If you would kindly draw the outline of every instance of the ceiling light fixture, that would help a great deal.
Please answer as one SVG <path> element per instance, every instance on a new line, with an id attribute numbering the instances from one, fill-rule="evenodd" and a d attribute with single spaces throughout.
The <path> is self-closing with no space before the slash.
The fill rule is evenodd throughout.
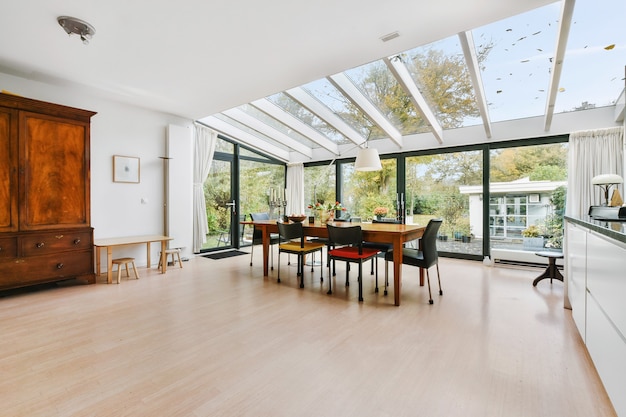
<path id="1" fill-rule="evenodd" d="M 65 31 L 68 35 L 77 34 L 80 38 L 83 44 L 87 45 L 95 33 L 95 28 L 89 23 L 79 19 L 67 16 L 61 16 L 56 19 L 60 25 Z"/>

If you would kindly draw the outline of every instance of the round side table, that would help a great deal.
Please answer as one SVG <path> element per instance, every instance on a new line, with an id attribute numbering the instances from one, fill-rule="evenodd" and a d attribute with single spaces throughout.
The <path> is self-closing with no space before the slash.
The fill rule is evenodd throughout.
<path id="1" fill-rule="evenodd" d="M 556 265 L 556 259 L 562 259 L 564 256 L 562 252 L 552 251 L 541 251 L 534 254 L 541 257 L 548 257 L 549 263 L 545 271 L 533 281 L 533 286 L 536 286 L 538 282 L 544 279 L 550 279 L 551 284 L 553 279 L 563 282 L 563 276 L 558 269 Z"/>

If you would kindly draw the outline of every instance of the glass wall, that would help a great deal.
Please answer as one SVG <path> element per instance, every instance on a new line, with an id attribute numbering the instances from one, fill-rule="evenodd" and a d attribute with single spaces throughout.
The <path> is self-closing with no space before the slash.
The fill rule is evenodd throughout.
<path id="1" fill-rule="evenodd" d="M 336 164 L 325 164 L 323 165 L 309 166 L 304 168 L 304 205 L 308 215 L 316 215 L 315 211 L 306 207 L 312 206 L 316 203 L 331 203 L 336 201 Z"/>
<path id="2" fill-rule="evenodd" d="M 397 174 L 397 159 L 381 159 L 383 170 L 371 172 L 359 172 L 354 170 L 354 163 L 340 163 L 341 173 L 340 192 L 342 203 L 346 209 L 345 216 L 357 217 L 364 221 L 370 221 L 376 217 L 396 219 L 401 215 L 398 211 Z"/>
<path id="3" fill-rule="evenodd" d="M 537 250 L 560 249 L 562 244 L 563 228 L 563 215 L 566 189 L 567 169 L 567 143 L 547 144 L 490 150 L 490 186 L 489 215 L 488 219 L 492 257 L 496 260 L 519 261 L 532 261 Z"/>
<path id="4" fill-rule="evenodd" d="M 478 150 L 409 157 L 406 158 L 406 187 L 407 223 L 426 225 L 431 218 L 442 218 L 443 222 L 439 232 L 437 245 L 440 252 L 481 256 L 483 251 L 482 212 L 483 151 Z M 468 187 L 481 191 L 472 196 L 465 191 Z"/>

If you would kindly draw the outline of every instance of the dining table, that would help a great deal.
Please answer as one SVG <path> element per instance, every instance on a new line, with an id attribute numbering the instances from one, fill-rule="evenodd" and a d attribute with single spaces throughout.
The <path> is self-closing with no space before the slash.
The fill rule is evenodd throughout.
<path id="1" fill-rule="evenodd" d="M 382 243 L 389 243 L 393 245 L 393 268 L 394 290 L 394 303 L 396 307 L 400 305 L 402 274 L 402 249 L 405 243 L 421 238 L 426 227 L 421 225 L 413 224 L 378 223 L 358 223 L 333 221 L 328 224 L 340 227 L 361 226 L 363 241 Z M 269 265 L 269 255 L 270 233 L 278 233 L 277 220 L 259 220 L 255 221 L 243 221 L 242 224 L 252 225 L 262 233 L 263 257 L 263 275 L 268 277 Z M 304 236 L 328 238 L 327 225 L 319 222 L 311 223 L 304 221 L 303 224 Z M 424 271 L 420 267 L 420 285 L 424 285 Z"/>

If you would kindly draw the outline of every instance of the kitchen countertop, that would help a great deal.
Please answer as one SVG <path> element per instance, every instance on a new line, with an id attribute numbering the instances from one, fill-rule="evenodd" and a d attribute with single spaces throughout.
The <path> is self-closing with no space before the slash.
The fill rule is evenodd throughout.
<path id="1" fill-rule="evenodd" d="M 564 216 L 566 220 L 590 229 L 602 235 L 609 237 L 625 244 L 626 244 L 626 221 L 613 221 L 595 220 L 588 216 L 583 216 L 580 218 L 576 218 L 568 216 Z"/>

